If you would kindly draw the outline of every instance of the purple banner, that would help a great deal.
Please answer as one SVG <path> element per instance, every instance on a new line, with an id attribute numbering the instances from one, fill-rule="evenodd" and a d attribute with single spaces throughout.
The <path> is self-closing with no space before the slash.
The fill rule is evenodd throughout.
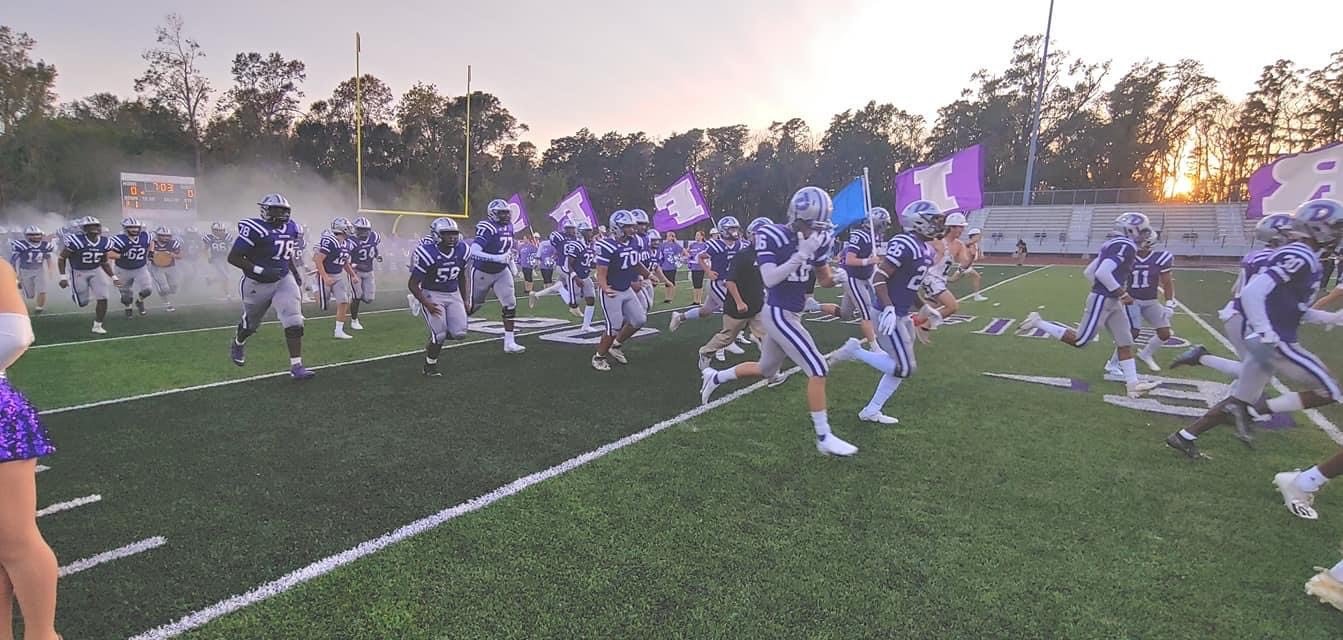
<path id="1" fill-rule="evenodd" d="M 518 233 L 530 226 L 529 221 L 523 199 L 520 194 L 515 193 L 507 202 L 512 212 L 512 221 L 511 225 L 513 233 Z"/>
<path id="2" fill-rule="evenodd" d="M 654 196 L 653 201 L 655 209 L 652 221 L 655 229 L 660 232 L 674 231 L 711 218 L 710 210 L 693 173 L 688 171 L 663 192 Z"/>
<path id="3" fill-rule="evenodd" d="M 909 204 L 917 200 L 929 200 L 945 213 L 956 212 L 967 212 L 983 207 L 983 168 L 982 145 L 976 144 L 936 163 L 903 171 L 894 178 L 896 208 L 892 211 L 897 215 Z"/>
<path id="4" fill-rule="evenodd" d="M 1310 151 L 1282 156 L 1255 171 L 1248 180 L 1249 203 L 1246 217 L 1253 219 L 1259 218 L 1268 213 L 1291 212 L 1304 202 L 1312 199 L 1326 197 L 1337 199 L 1343 198 L 1343 142 L 1338 142 Z"/>
<path id="5" fill-rule="evenodd" d="M 578 221 L 581 216 L 585 216 L 595 230 L 598 225 L 598 220 L 585 187 L 580 186 L 567 196 L 548 215 L 557 225 L 561 225 L 567 219 Z"/>

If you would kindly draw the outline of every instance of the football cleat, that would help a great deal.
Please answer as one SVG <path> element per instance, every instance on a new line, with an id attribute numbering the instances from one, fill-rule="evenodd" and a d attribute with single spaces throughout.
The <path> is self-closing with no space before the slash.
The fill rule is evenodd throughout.
<path id="1" fill-rule="evenodd" d="M 128 307 L 124 309 L 124 316 L 127 318 L 132 318 L 134 314 L 134 311 L 129 307 Z"/>
<path id="2" fill-rule="evenodd" d="M 822 436 L 818 436 L 816 443 L 816 448 L 820 453 L 833 456 L 846 457 L 856 454 L 858 450 L 857 447 L 841 439 L 833 433 Z"/>
<path id="3" fill-rule="evenodd" d="M 716 380 L 716 370 L 706 367 L 701 372 L 702 379 L 701 392 L 701 400 L 702 404 L 708 404 L 713 393 L 720 385 Z"/>
<path id="4" fill-rule="evenodd" d="M 514 342 L 505 344 L 503 349 L 506 354 L 517 354 L 524 353 L 527 348 Z"/>
<path id="5" fill-rule="evenodd" d="M 1188 440 L 1183 437 L 1177 432 L 1168 436 L 1165 441 L 1166 445 L 1180 452 L 1190 459 L 1198 459 L 1202 457 L 1194 440 Z"/>
<path id="6" fill-rule="evenodd" d="M 606 358 L 599 354 L 593 356 L 591 360 L 591 365 L 595 370 L 602 371 L 610 371 L 611 367 Z"/>
<path id="7" fill-rule="evenodd" d="M 782 372 L 780 372 L 771 377 L 766 384 L 768 388 L 778 387 L 788 381 L 788 376 Z"/>
<path id="8" fill-rule="evenodd" d="M 568 311 L 572 316 L 581 318 L 583 315 L 582 311 L 575 305 L 568 307 Z"/>
<path id="9" fill-rule="evenodd" d="M 724 350 L 729 353 L 736 355 L 743 355 L 747 352 L 740 346 L 734 342 L 726 346 Z"/>
<path id="10" fill-rule="evenodd" d="M 677 331 L 684 320 L 684 313 L 678 311 L 672 313 L 668 328 L 669 332 L 673 332 Z"/>
<path id="11" fill-rule="evenodd" d="M 167 312 L 171 313 L 176 311 L 176 310 L 175 306 L 170 303 L 166 304 L 165 304 L 164 308 L 165 312 Z"/>
<path id="12" fill-rule="evenodd" d="M 700 353 L 697 358 L 697 369 L 702 371 L 710 366 L 710 362 L 709 358 L 706 354 Z"/>
<path id="13" fill-rule="evenodd" d="M 147 315 L 147 311 L 143 300 L 137 300 L 135 303 L 136 311 L 137 309 L 138 314 L 142 316 Z"/>
<path id="14" fill-rule="evenodd" d="M 233 363 L 240 367 L 245 365 L 245 346 L 237 342 L 236 339 L 231 340 L 230 353 L 230 357 Z"/>
<path id="15" fill-rule="evenodd" d="M 290 373 L 292 379 L 299 380 L 306 380 L 315 377 L 315 372 L 308 369 L 301 364 L 296 364 L 291 366 Z"/>
<path id="16" fill-rule="evenodd" d="M 1155 372 L 1161 371 L 1161 368 L 1152 356 L 1141 353 L 1139 353 L 1135 356 L 1146 365 L 1150 371 Z"/>
<path id="17" fill-rule="evenodd" d="M 1199 365 L 1202 357 L 1208 354 L 1208 350 L 1202 344 L 1196 345 L 1185 351 L 1172 361 L 1170 367 L 1172 370 L 1184 366 L 1195 366 Z"/>
<path id="18" fill-rule="evenodd" d="M 1343 611 L 1343 583 L 1333 577 L 1328 569 L 1317 567 L 1318 573 L 1305 583 L 1305 590 L 1307 594 L 1316 598 L 1322 603 L 1332 606 L 1336 609 Z"/>
<path id="19" fill-rule="evenodd" d="M 108 332 L 102 327 L 100 323 L 95 322 L 91 329 L 91 333 L 102 335 Z"/>
<path id="20" fill-rule="evenodd" d="M 979 302 L 987 301 L 988 299 L 987 297 L 977 293 L 972 298 L 974 301 Z"/>
<path id="21" fill-rule="evenodd" d="M 1247 405 L 1231 397 L 1222 410 L 1231 417 L 1236 431 L 1236 437 L 1247 446 L 1253 446 L 1253 421 L 1249 414 Z"/>
<path id="22" fill-rule="evenodd" d="M 852 360 L 856 359 L 856 352 L 862 349 L 862 342 L 856 338 L 849 338 L 842 346 L 831 354 L 830 361 L 834 363 Z"/>
<path id="23" fill-rule="evenodd" d="M 442 377 L 442 373 L 438 370 L 437 363 L 425 363 L 422 368 L 422 375 L 429 377 Z"/>
<path id="24" fill-rule="evenodd" d="M 1148 392 L 1158 387 L 1159 383 L 1147 381 L 1140 381 L 1133 383 L 1127 383 L 1126 388 L 1128 397 L 1134 399 L 1140 398 Z"/>
<path id="25" fill-rule="evenodd" d="M 1300 471 L 1278 473 L 1274 477 L 1273 482 L 1281 494 L 1285 505 L 1292 514 L 1300 518 L 1311 520 L 1317 520 L 1319 516 L 1313 505 L 1313 494 L 1301 490 L 1295 486 L 1295 481 L 1300 474 Z"/>
<path id="26" fill-rule="evenodd" d="M 1039 313 L 1032 310 L 1022 322 L 1020 326 L 1020 331 L 1033 331 L 1039 328 L 1042 321 L 1042 319 Z"/>
<path id="27" fill-rule="evenodd" d="M 535 291 L 533 291 L 528 293 L 528 298 L 529 308 L 533 309 L 536 307 L 539 297 Z"/>
<path id="28" fill-rule="evenodd" d="M 745 334 L 739 333 L 735 341 L 739 344 L 746 345 L 748 346 L 753 344 L 753 341 Z"/>
<path id="29" fill-rule="evenodd" d="M 726 358 L 724 350 L 717 350 L 714 355 L 715 359 L 719 362 L 725 362 Z"/>
<path id="30" fill-rule="evenodd" d="M 607 356 L 612 360 L 620 364 L 628 364 L 628 359 L 623 353 L 622 349 L 613 345 L 608 350 Z"/>
<path id="31" fill-rule="evenodd" d="M 352 330 L 363 330 L 364 328 L 362 324 L 356 319 L 351 319 L 348 327 Z"/>
<path id="32" fill-rule="evenodd" d="M 894 417 L 886 415 L 880 411 L 869 412 L 865 409 L 858 414 L 859 419 L 862 421 L 888 425 L 898 424 L 899 420 Z"/>
<path id="33" fill-rule="evenodd" d="M 343 328 L 338 326 L 333 333 L 333 338 L 341 340 L 346 340 L 353 339 L 353 337 L 344 331 Z"/>

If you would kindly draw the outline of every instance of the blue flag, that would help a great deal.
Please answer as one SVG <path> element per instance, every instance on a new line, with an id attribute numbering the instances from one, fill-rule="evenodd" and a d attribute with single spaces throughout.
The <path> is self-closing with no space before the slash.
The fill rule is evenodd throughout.
<path id="1" fill-rule="evenodd" d="M 840 232 L 853 225 L 865 222 L 867 218 L 867 209 L 862 176 L 855 178 L 832 198 L 834 207 L 832 217 L 832 222 L 835 227 L 836 233 Z"/>

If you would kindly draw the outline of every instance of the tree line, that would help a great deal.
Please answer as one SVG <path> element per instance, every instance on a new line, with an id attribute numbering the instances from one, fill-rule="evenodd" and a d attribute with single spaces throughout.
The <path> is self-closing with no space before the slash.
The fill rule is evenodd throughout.
<path id="1" fill-rule="evenodd" d="M 893 104 L 873 101 L 833 116 L 824 131 L 814 132 L 802 118 L 783 119 L 757 131 L 743 124 L 696 128 L 659 138 L 643 132 L 596 132 L 586 128 L 550 141 L 544 151 L 525 139 L 528 129 L 490 92 L 452 95 L 431 84 L 417 83 L 399 96 L 374 74 L 361 76 L 365 206 L 423 210 L 460 210 L 465 183 L 467 104 L 470 100 L 471 209 L 478 211 L 489 198 L 521 191 L 537 207 L 549 207 L 579 183 L 586 186 L 599 212 L 643 202 L 689 168 L 695 171 L 716 215 L 750 216 L 780 212 L 793 189 L 811 182 L 834 190 L 869 166 L 875 201 L 889 203 L 893 174 L 976 143 L 985 143 L 986 190 L 1021 190 L 1043 38 L 1028 34 L 1017 39 L 1005 64 L 975 72 L 957 98 L 939 109 L 933 122 Z M 69 213 L 109 199 L 109 177 L 122 170 L 203 175 L 233 167 L 259 167 L 277 176 L 310 172 L 348 187 L 353 207 L 356 78 L 345 79 L 330 95 L 303 106 L 306 64 L 277 52 L 239 52 L 232 58 L 232 86 L 215 88 L 199 69 L 206 53 L 175 14 L 158 27 L 130 97 L 101 93 L 61 103 L 54 92 L 57 66 L 32 58 L 33 37 L 0 25 L 0 210 L 16 205 Z M 1264 66 L 1253 90 L 1241 98 L 1227 97 L 1197 59 L 1139 62 L 1118 75 L 1107 61 L 1088 61 L 1051 46 L 1046 73 L 1035 190 L 1119 188 L 1139 190 L 1152 200 L 1226 201 L 1242 198 L 1249 173 L 1279 154 L 1295 152 L 1343 139 L 1343 48 L 1318 70 L 1280 59 Z M 1177 182 L 1190 188 L 1172 194 Z"/>

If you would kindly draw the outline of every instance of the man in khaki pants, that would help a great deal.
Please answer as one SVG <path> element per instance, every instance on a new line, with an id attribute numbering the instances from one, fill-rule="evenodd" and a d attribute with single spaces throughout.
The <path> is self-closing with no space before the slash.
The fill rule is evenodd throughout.
<path id="1" fill-rule="evenodd" d="M 761 320 L 757 317 L 763 306 L 764 298 L 764 286 L 759 269 L 755 264 L 756 256 L 754 234 L 756 230 L 773 222 L 769 218 L 759 217 L 752 220 L 747 226 L 747 241 L 732 260 L 724 277 L 728 296 L 724 301 L 722 328 L 699 350 L 698 363 L 700 370 L 709 367 L 709 359 L 714 353 L 732 345 L 740 332 L 748 328 L 758 341 L 766 333 Z"/>

